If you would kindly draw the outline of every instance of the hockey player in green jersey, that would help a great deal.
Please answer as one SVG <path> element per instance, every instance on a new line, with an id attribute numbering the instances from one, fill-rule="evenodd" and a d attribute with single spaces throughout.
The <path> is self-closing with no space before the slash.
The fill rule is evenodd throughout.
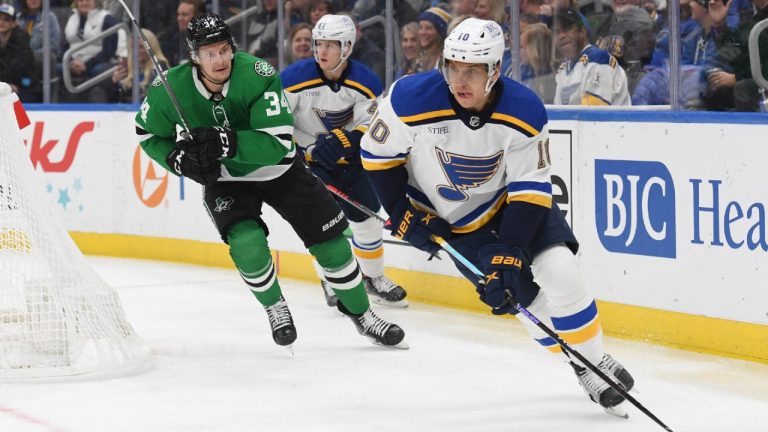
<path id="1" fill-rule="evenodd" d="M 159 78 L 152 84 L 136 118 L 137 132 L 143 149 L 153 159 L 170 171 L 204 185 L 204 203 L 239 272 L 257 299 L 266 309 L 274 341 L 279 345 L 289 346 L 296 340 L 296 328 L 278 282 L 267 241 L 268 228 L 261 216 L 261 205 L 267 203 L 290 224 L 318 263 L 339 299 L 338 309 L 351 318 L 359 332 L 377 344 L 405 348 L 403 329 L 377 316 L 370 307 L 359 267 L 343 234 L 348 224 L 336 202 L 297 156 L 293 136 L 293 118 L 284 96 L 281 82 L 274 68 L 265 61 L 237 50 L 228 25 L 215 13 L 192 19 L 186 32 L 191 62 L 167 70 L 166 79 L 179 103 L 180 115 Z M 185 121 L 190 129 L 191 138 L 181 126 Z"/>

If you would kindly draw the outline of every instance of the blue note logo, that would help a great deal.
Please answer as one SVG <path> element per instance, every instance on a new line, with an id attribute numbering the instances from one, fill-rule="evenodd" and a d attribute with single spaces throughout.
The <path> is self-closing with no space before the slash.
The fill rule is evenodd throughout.
<path id="1" fill-rule="evenodd" d="M 613 252 L 672 258 L 676 258 L 675 205 L 675 193 L 673 180 L 666 166 L 659 162 L 628 161 L 616 160 L 595 160 L 595 203 L 597 232 L 601 242 L 606 249 Z"/>

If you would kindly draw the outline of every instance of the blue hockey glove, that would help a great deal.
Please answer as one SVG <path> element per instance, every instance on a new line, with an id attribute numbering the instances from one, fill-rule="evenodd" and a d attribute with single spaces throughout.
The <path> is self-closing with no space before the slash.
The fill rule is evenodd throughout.
<path id="1" fill-rule="evenodd" d="M 185 150 L 194 158 L 197 158 L 204 167 L 211 164 L 213 160 L 220 160 L 224 158 L 230 158 L 234 157 L 237 151 L 237 135 L 234 130 L 224 127 L 217 126 L 215 127 L 200 127 L 192 130 L 192 140 L 186 142 Z"/>
<path id="2" fill-rule="evenodd" d="M 179 148 L 174 148 L 167 158 L 166 161 L 169 167 L 178 175 L 186 177 L 200 184 L 205 185 L 216 182 L 220 176 L 221 166 L 221 162 L 217 160 L 205 167 L 201 166 L 198 160 L 189 157 L 188 153 L 184 150 Z"/>
<path id="3" fill-rule="evenodd" d="M 444 220 L 436 216 L 418 209 L 407 199 L 400 203 L 394 213 L 390 218 L 391 224 L 387 226 L 391 231 L 394 237 L 408 242 L 415 247 L 428 253 L 433 254 L 440 250 L 440 246 L 431 240 L 431 235 L 436 235 L 448 240 L 452 234 L 450 224 Z"/>
<path id="4" fill-rule="evenodd" d="M 512 295 L 512 302 L 519 297 L 519 274 L 522 268 L 524 255 L 521 249 L 505 243 L 484 245 L 478 252 L 478 256 L 486 277 L 483 285 L 477 288 L 481 300 L 494 309 L 494 313 L 498 310 L 502 313 L 508 313 L 511 309 L 508 300 L 508 295 Z"/>
<path id="5" fill-rule="evenodd" d="M 352 135 L 343 129 L 332 129 L 328 135 L 321 135 L 316 139 L 315 146 L 311 154 L 312 160 L 329 170 L 333 170 L 336 166 L 337 162 L 342 158 L 351 159 L 355 157 L 359 154 L 359 142 L 350 136 Z"/>

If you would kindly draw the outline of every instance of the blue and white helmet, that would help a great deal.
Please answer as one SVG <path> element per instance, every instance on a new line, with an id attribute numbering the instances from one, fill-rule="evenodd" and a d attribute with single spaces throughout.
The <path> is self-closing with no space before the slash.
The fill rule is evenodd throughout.
<path id="1" fill-rule="evenodd" d="M 312 46 L 316 62 L 319 61 L 315 47 L 315 42 L 319 40 L 331 40 L 340 42 L 341 54 L 340 62 L 336 67 L 340 65 L 351 55 L 353 47 L 356 41 L 356 26 L 353 20 L 349 16 L 343 15 L 326 14 L 320 18 L 312 30 Z"/>
<path id="2" fill-rule="evenodd" d="M 472 17 L 465 20 L 455 27 L 445 40 L 440 69 L 447 81 L 447 74 L 446 65 L 447 61 L 455 61 L 476 64 L 483 64 L 487 65 L 488 79 L 485 90 L 487 94 L 495 83 L 493 76 L 500 69 L 504 48 L 504 38 L 503 31 L 497 22 L 489 20 L 484 20 Z"/>

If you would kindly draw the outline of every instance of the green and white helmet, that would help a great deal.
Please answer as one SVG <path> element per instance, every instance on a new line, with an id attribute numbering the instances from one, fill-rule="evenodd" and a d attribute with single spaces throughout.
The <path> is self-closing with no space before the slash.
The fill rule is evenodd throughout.
<path id="1" fill-rule="evenodd" d="M 447 72 L 446 68 L 448 60 L 476 64 L 485 64 L 487 68 L 488 78 L 485 89 L 487 94 L 495 83 L 493 76 L 500 67 L 504 49 L 504 37 L 502 28 L 494 21 L 478 19 L 471 17 L 461 22 L 448 36 L 445 41 L 440 68 L 443 75 L 447 79 Z"/>

